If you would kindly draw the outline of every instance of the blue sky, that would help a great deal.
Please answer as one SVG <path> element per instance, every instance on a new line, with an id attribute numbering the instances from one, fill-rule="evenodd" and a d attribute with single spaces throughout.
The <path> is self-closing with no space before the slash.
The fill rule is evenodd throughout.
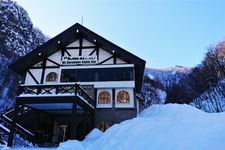
<path id="1" fill-rule="evenodd" d="M 53 37 L 77 22 L 81 23 L 81 19 L 83 16 L 83 25 L 114 43 L 142 58 L 147 61 L 147 67 L 156 68 L 163 68 L 178 65 L 191 67 L 195 66 L 201 62 L 209 46 L 223 40 L 225 36 L 225 1 L 221 0 L 153 0 L 69 0 L 16 0 L 21 6 L 27 10 L 35 26 L 39 28 L 46 34 Z"/>

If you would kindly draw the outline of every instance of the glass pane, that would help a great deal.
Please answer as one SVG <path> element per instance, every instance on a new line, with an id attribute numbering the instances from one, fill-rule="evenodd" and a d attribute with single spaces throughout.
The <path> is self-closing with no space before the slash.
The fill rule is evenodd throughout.
<path id="1" fill-rule="evenodd" d="M 102 81 L 130 81 L 134 80 L 134 76 L 133 69 L 132 67 L 123 67 L 121 68 L 98 68 L 80 69 L 62 69 L 61 78 L 61 82 L 79 82 L 77 81 L 83 82 Z"/>

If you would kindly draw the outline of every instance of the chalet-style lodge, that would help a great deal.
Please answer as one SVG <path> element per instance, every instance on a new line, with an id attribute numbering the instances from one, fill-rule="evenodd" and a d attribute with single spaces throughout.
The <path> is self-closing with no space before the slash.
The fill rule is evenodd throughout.
<path id="1" fill-rule="evenodd" d="M 94 127 L 104 131 L 115 123 L 120 123 L 121 121 L 135 117 L 139 111 L 140 99 L 137 95 L 141 90 L 145 61 L 105 39 L 81 25 L 77 23 L 69 28 L 10 65 L 10 69 L 24 77 L 24 81 L 20 82 L 19 89 L 19 94 L 16 100 L 15 108 L 2 116 L 4 120 L 11 124 L 8 145 L 12 147 L 15 134 L 20 134 L 28 140 L 38 144 L 52 143 L 56 144 L 69 139 L 73 139 L 82 140 Z"/>

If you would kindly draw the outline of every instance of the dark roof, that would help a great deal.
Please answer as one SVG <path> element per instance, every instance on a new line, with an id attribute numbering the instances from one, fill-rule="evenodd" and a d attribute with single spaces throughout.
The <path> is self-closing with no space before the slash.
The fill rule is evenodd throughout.
<path id="1" fill-rule="evenodd" d="M 145 65 L 145 61 L 142 59 L 125 50 L 109 41 L 83 26 L 77 23 L 75 24 L 56 36 L 26 55 L 10 65 L 9 68 L 21 75 L 25 73 L 29 68 L 46 58 L 50 56 L 59 50 L 60 50 L 61 46 L 66 46 L 73 42 L 81 37 L 85 38 L 87 40 L 93 44 L 95 39 L 97 41 L 97 45 L 101 48 L 112 54 L 113 50 L 117 56 L 125 61 L 126 61 L 135 65 L 135 75 L 137 92 L 140 92 L 142 83 L 143 76 Z M 39 56 L 39 53 L 41 53 L 41 56 Z M 60 44 L 57 42 L 60 41 Z M 76 31 L 79 30 L 79 32 Z"/>

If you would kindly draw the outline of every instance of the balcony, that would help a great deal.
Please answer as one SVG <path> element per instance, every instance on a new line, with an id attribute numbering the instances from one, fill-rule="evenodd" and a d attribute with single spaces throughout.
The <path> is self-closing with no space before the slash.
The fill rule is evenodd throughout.
<path id="1" fill-rule="evenodd" d="M 78 84 L 58 84 L 54 85 L 20 85 L 19 90 L 19 96 L 17 97 L 17 101 L 19 104 L 29 106 L 33 108 L 41 110 L 45 110 L 47 109 L 48 111 L 54 108 L 54 110 L 62 110 L 68 109 L 73 110 L 74 104 L 75 102 L 77 108 L 75 109 L 81 109 L 90 111 L 94 111 L 93 110 L 95 106 L 95 103 L 92 97 L 90 97 L 84 89 Z"/>

